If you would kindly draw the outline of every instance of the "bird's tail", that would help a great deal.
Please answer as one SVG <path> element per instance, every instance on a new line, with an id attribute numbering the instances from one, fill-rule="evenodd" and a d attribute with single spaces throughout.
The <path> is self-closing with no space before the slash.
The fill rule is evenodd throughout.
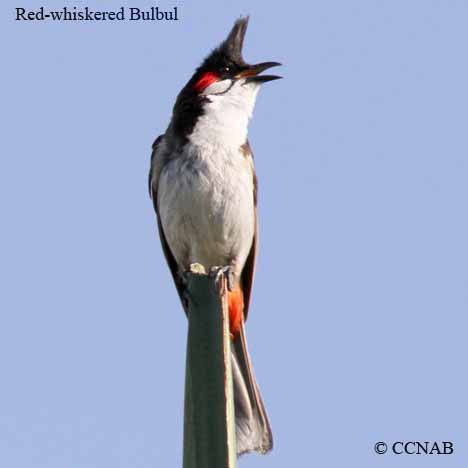
<path id="1" fill-rule="evenodd" d="M 236 430 L 237 451 L 237 455 L 254 451 L 265 453 L 272 449 L 273 445 L 272 433 L 264 405 L 254 375 L 248 351 L 245 333 L 244 324 L 241 323 L 240 329 L 231 343 L 232 366 L 234 397 Z"/>

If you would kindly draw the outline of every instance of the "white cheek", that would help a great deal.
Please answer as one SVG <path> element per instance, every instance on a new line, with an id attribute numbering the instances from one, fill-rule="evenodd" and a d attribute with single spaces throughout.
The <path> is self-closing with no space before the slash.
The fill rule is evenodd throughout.
<path id="1" fill-rule="evenodd" d="M 240 111 L 246 114 L 250 118 L 252 114 L 256 99 L 260 86 L 258 83 L 253 82 L 245 84 L 244 82 L 239 82 L 235 84 L 232 90 L 225 94 L 231 102 L 231 105 L 235 107 Z"/>
<path id="2" fill-rule="evenodd" d="M 258 91 L 261 86 L 257 83 L 246 83 L 242 80 L 237 80 L 232 85 L 227 92 L 214 94 L 209 95 L 209 100 L 204 107 L 204 113 L 197 124 L 190 138 L 192 143 L 200 145 L 213 144 L 213 142 L 221 142 L 225 145 L 235 147 L 237 151 L 239 146 L 246 142 L 248 121 L 252 114 L 253 109 Z M 212 89 L 213 84 L 206 89 Z"/>
<path id="3" fill-rule="evenodd" d="M 208 86 L 201 94 L 204 95 L 218 94 L 226 92 L 231 86 L 232 84 L 232 80 L 228 79 L 224 80 L 218 81 Z"/>

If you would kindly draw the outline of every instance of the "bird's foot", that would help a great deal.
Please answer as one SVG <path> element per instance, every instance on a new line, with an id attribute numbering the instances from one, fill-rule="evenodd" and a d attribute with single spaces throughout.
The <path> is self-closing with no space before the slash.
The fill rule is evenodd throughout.
<path id="1" fill-rule="evenodd" d="M 218 285 L 224 275 L 225 279 L 226 278 L 228 290 L 233 292 L 234 286 L 234 270 L 232 266 L 215 266 L 210 269 L 210 275 L 216 279 Z"/>

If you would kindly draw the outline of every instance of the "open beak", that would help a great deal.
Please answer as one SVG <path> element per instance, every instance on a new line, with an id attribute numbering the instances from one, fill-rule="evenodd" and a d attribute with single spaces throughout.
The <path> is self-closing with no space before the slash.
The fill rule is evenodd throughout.
<path id="1" fill-rule="evenodd" d="M 245 78 L 245 84 L 250 83 L 259 83 L 259 84 L 274 80 L 281 79 L 281 76 L 273 75 L 261 75 L 259 74 L 268 69 L 276 66 L 280 66 L 281 64 L 277 62 L 264 62 L 259 64 L 253 65 L 246 65 L 246 68 L 239 73 L 235 77 L 236 79 Z"/>

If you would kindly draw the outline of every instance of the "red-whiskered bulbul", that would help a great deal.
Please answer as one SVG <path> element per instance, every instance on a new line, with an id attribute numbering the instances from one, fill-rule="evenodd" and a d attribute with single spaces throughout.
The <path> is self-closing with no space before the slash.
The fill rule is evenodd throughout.
<path id="1" fill-rule="evenodd" d="M 259 88 L 263 83 L 281 78 L 275 75 L 260 75 L 263 71 L 280 64 L 276 62 L 266 62 L 254 65 L 247 64 L 242 57 L 242 47 L 249 18 L 240 18 L 234 25 L 228 36 L 203 62 L 179 94 L 174 107 L 171 121 L 165 133 L 154 141 L 149 180 L 149 189 L 155 208 L 162 247 L 183 305 L 184 301 L 184 275 L 193 263 L 200 263 L 208 270 L 216 266 L 228 266 L 230 280 L 228 296 L 236 425 L 237 454 L 253 451 L 266 452 L 273 448 L 272 432 L 254 375 L 247 348 L 244 326 L 247 317 L 255 267 L 258 240 L 257 219 L 257 182 L 252 154 L 247 137 L 247 129 Z"/>

